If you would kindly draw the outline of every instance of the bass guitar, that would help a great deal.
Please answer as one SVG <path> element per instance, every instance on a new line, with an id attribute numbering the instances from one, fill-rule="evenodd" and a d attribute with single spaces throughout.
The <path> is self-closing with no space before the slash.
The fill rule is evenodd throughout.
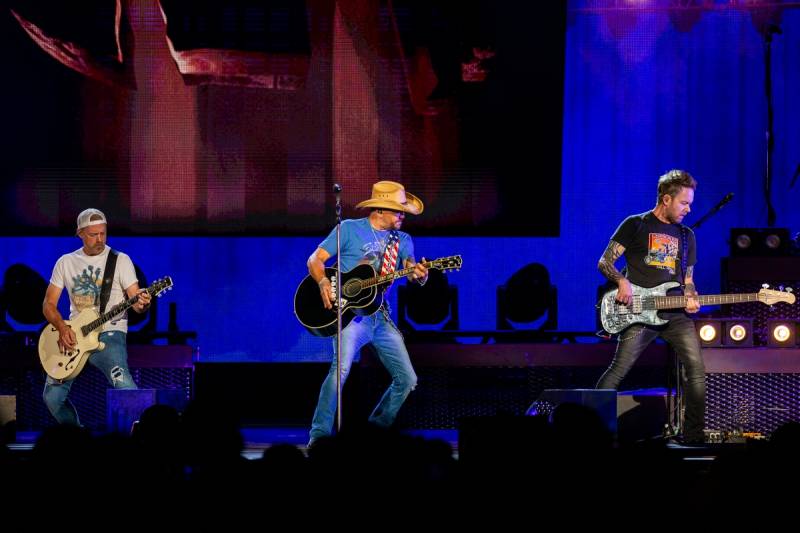
<path id="1" fill-rule="evenodd" d="M 667 296 L 667 291 L 680 285 L 678 282 L 667 282 L 652 288 L 645 288 L 632 284 L 633 294 L 633 300 L 631 304 L 627 305 L 616 302 L 617 288 L 605 293 L 598 305 L 600 313 L 600 317 L 604 330 L 611 334 L 615 334 L 636 323 L 640 323 L 653 326 L 659 326 L 669 322 L 656 314 L 660 310 L 685 308 L 687 304 L 688 296 L 682 295 Z M 700 305 L 717 305 L 759 301 L 767 305 L 771 305 L 781 302 L 792 304 L 796 301 L 790 287 L 785 291 L 764 288 L 756 293 L 723 294 L 713 295 L 698 295 Z"/>

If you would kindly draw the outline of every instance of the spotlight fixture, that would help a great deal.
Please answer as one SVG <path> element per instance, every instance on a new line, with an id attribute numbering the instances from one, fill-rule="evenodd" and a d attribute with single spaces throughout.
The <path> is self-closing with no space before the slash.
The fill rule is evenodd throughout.
<path id="1" fill-rule="evenodd" d="M 789 326 L 784 324 L 780 324 L 775 326 L 772 332 L 773 339 L 777 342 L 784 343 L 791 338 L 791 331 Z"/>
<path id="2" fill-rule="evenodd" d="M 736 246 L 741 250 L 746 250 L 752 245 L 752 241 L 750 236 L 746 234 L 741 234 L 736 237 Z"/>
<path id="3" fill-rule="evenodd" d="M 749 318 L 703 318 L 694 320 L 701 346 L 702 347 L 744 347 L 753 346 L 753 319 Z"/>
<path id="4" fill-rule="evenodd" d="M 790 320 L 769 320 L 767 326 L 767 341 L 769 346 L 774 347 L 794 347 L 797 343 L 797 330 L 798 326 L 797 322 Z"/>
<path id="5" fill-rule="evenodd" d="M 756 257 L 775 256 L 782 256 L 789 255 L 790 251 L 790 241 L 788 228 L 732 228 L 730 231 L 730 252 L 731 256 L 752 256 Z"/>
<path id="6" fill-rule="evenodd" d="M 733 341 L 738 342 L 742 341 L 746 337 L 747 333 L 744 327 L 740 324 L 736 324 L 729 328 L 728 333 L 729 331 L 729 336 Z"/>
<path id="7" fill-rule="evenodd" d="M 711 342 L 718 338 L 718 330 L 716 326 L 710 324 L 706 324 L 700 327 L 699 334 L 702 340 L 706 342 Z"/>
<path id="8" fill-rule="evenodd" d="M 694 321 L 702 347 L 717 347 L 721 345 L 722 339 L 722 322 L 717 319 L 698 319 Z"/>
<path id="9" fill-rule="evenodd" d="M 724 332 L 723 345 L 728 346 L 753 346 L 753 319 L 732 319 L 725 322 Z"/>
<path id="10" fill-rule="evenodd" d="M 772 250 L 776 250 L 780 247 L 783 242 L 779 235 L 771 233 L 765 237 L 765 244 L 767 248 Z"/>

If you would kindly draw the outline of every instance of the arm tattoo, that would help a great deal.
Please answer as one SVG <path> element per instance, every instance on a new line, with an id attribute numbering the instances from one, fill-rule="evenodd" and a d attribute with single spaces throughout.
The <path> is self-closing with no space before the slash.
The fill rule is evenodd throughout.
<path id="1" fill-rule="evenodd" d="M 685 283 L 684 294 L 689 295 L 697 295 L 696 285 L 692 282 Z M 694 271 L 694 266 L 687 266 L 685 275 L 685 279 L 692 279 Z"/>
<path id="2" fill-rule="evenodd" d="M 611 240 L 599 261 L 598 268 L 603 275 L 609 280 L 613 282 L 617 282 L 624 277 L 620 271 L 615 268 L 614 263 L 621 256 L 625 249 L 622 245 L 612 240 Z"/>

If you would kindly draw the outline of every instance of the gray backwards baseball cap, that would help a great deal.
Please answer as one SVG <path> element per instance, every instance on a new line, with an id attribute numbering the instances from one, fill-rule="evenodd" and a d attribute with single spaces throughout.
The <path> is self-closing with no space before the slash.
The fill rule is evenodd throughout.
<path id="1" fill-rule="evenodd" d="M 107 224 L 107 220 L 104 214 L 99 210 L 94 208 L 90 208 L 83 211 L 78 215 L 77 222 L 77 230 L 79 231 L 82 229 L 91 225 L 103 224 Z"/>

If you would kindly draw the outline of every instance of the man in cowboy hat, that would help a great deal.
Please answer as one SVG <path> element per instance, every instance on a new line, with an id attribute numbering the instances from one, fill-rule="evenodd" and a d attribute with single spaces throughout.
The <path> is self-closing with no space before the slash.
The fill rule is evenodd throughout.
<path id="1" fill-rule="evenodd" d="M 423 201 L 407 192 L 401 184 L 390 181 L 379 181 L 373 185 L 371 198 L 359 203 L 355 207 L 370 209 L 369 216 L 362 218 L 342 221 L 339 266 L 342 272 L 346 272 L 363 263 L 371 264 L 379 273 L 387 273 L 402 268 L 414 268 L 408 279 L 423 285 L 427 279 L 427 267 L 415 261 L 413 242 L 407 233 L 399 231 L 407 214 L 420 215 L 424 208 Z M 386 302 L 378 311 L 369 316 L 357 316 L 342 331 L 341 377 L 343 384 L 348 374 L 354 357 L 364 345 L 371 342 L 381 361 L 392 377 L 392 382 L 369 418 L 370 423 L 387 428 L 393 423 L 402 404 L 416 385 L 417 379 L 402 337 L 392 320 Z M 331 434 L 336 408 L 336 359 L 322 385 L 310 432 L 309 446 L 313 445 L 318 439 Z M 336 254 L 336 232 L 335 228 L 310 256 L 307 263 L 310 274 L 320 285 L 321 305 L 332 310 L 334 298 L 330 281 L 325 274 L 325 262 Z"/>

